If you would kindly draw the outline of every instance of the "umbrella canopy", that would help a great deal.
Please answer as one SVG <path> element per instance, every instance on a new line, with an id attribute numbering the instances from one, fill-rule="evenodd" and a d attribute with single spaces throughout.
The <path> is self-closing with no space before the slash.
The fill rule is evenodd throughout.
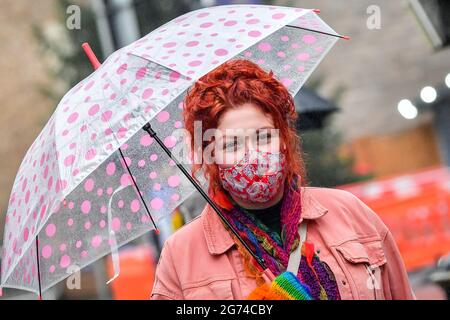
<path id="1" fill-rule="evenodd" d="M 154 228 L 156 224 L 195 191 L 191 181 L 179 171 L 178 161 L 189 168 L 190 156 L 182 152 L 185 141 L 181 113 L 186 90 L 199 78 L 219 65 L 232 58 L 248 59 L 258 64 L 282 82 L 294 96 L 317 65 L 340 36 L 321 20 L 313 10 L 288 7 L 256 5 L 228 5 L 207 8 L 190 12 L 167 23 L 135 42 L 115 52 L 93 73 L 73 88 L 64 96 L 42 131 L 27 152 L 19 168 L 11 193 L 6 219 L 1 274 L 1 285 L 40 293 L 85 266 Z M 173 160 L 161 147 L 149 130 L 141 130 L 149 123 L 166 148 L 172 152 Z"/>

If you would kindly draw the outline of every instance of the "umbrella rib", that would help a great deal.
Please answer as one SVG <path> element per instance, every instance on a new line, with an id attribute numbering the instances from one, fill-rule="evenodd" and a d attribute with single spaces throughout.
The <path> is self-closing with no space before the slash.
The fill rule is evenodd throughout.
<path id="1" fill-rule="evenodd" d="M 122 151 L 120 147 L 119 146 L 119 151 L 123 161 L 134 184 L 147 212 L 157 232 L 158 230 L 158 229 L 154 220 L 149 210 L 145 201 L 137 184 L 126 161 Z"/>
<path id="2" fill-rule="evenodd" d="M 286 27 L 289 27 L 304 30 L 318 33 L 331 36 L 337 37 L 343 39 L 348 39 L 348 36 L 343 36 L 338 34 L 334 34 L 322 31 L 316 30 L 311 29 L 297 26 L 290 25 L 286 25 Z"/>
<path id="3" fill-rule="evenodd" d="M 205 192 L 202 188 L 188 172 L 180 162 L 174 157 L 171 152 L 160 139 L 157 134 L 152 128 L 150 123 L 148 122 L 143 128 L 150 136 L 156 140 L 156 141 L 168 156 L 174 161 L 177 166 L 182 172 L 189 180 L 213 209 L 214 209 L 221 219 L 232 232 L 235 235 L 245 248 L 252 256 L 257 262 L 264 271 L 266 269 L 265 262 L 263 258 L 258 256 L 252 251 L 248 245 L 225 217 L 217 206 L 210 198 Z"/>
<path id="4" fill-rule="evenodd" d="M 36 251 L 37 269 L 38 284 L 39 296 L 39 300 L 43 299 L 42 298 L 41 278 L 40 271 L 39 253 L 38 236 L 38 235 L 36 235 L 35 241 L 36 247 Z"/>

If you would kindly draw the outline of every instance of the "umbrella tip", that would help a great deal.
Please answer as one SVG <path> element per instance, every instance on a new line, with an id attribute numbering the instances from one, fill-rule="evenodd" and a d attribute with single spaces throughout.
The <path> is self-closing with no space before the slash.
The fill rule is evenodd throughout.
<path id="1" fill-rule="evenodd" d="M 348 36 L 342 36 L 342 39 L 346 40 L 350 40 L 350 37 Z"/>
<path id="2" fill-rule="evenodd" d="M 99 68 L 101 64 L 100 63 L 98 60 L 89 44 L 89 43 L 86 42 L 82 44 L 82 47 L 89 60 L 90 61 L 92 66 L 94 69 L 95 70 Z"/>
<path id="3" fill-rule="evenodd" d="M 40 295 L 38 295 L 38 300 L 42 300 L 42 296 Z"/>
<path id="4" fill-rule="evenodd" d="M 156 229 L 155 230 L 156 235 L 160 235 L 160 231 L 158 228 Z"/>
<path id="5" fill-rule="evenodd" d="M 4 288 L 0 287 L 0 297 L 4 296 L 3 295 L 3 289 Z"/>
<path id="6" fill-rule="evenodd" d="M 313 12 L 317 14 L 320 14 L 321 10 L 319 9 L 313 9 Z"/>

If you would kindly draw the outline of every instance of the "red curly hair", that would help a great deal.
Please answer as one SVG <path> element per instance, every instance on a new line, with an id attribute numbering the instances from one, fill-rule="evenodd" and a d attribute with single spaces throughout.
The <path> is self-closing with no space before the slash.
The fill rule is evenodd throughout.
<path id="1" fill-rule="evenodd" d="M 305 176 L 304 162 L 300 150 L 301 139 L 297 134 L 295 127 L 297 116 L 293 99 L 283 84 L 274 78 L 272 70 L 268 73 L 251 61 L 243 59 L 233 59 L 222 64 L 199 79 L 188 91 L 184 101 L 184 124 L 191 137 L 194 137 L 194 121 L 202 121 L 202 137 L 206 130 L 216 128 L 222 115 L 231 108 L 236 108 L 246 103 L 253 103 L 272 118 L 275 128 L 279 129 L 281 139 L 286 145 L 285 154 L 288 166 L 287 170 L 286 181 L 289 185 L 293 182 L 296 175 L 300 177 L 298 184 L 303 184 Z M 204 173 L 209 182 L 210 188 L 210 194 L 214 197 L 223 197 L 226 193 L 219 181 L 218 168 L 216 164 L 203 164 Z M 193 163 L 192 172 L 194 178 L 196 172 L 202 168 L 202 164 Z M 202 153 L 210 141 L 202 141 L 201 149 Z M 193 139 L 191 139 L 191 149 L 195 148 Z"/>

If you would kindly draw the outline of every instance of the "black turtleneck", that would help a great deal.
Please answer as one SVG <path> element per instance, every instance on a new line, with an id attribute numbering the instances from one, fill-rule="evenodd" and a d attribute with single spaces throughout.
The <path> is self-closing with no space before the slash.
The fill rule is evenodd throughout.
<path id="1" fill-rule="evenodd" d="M 267 208 L 259 209 L 247 209 L 245 210 L 252 214 L 264 223 L 271 231 L 275 231 L 279 235 L 281 236 L 281 212 L 282 198 L 279 202 L 274 205 Z"/>

